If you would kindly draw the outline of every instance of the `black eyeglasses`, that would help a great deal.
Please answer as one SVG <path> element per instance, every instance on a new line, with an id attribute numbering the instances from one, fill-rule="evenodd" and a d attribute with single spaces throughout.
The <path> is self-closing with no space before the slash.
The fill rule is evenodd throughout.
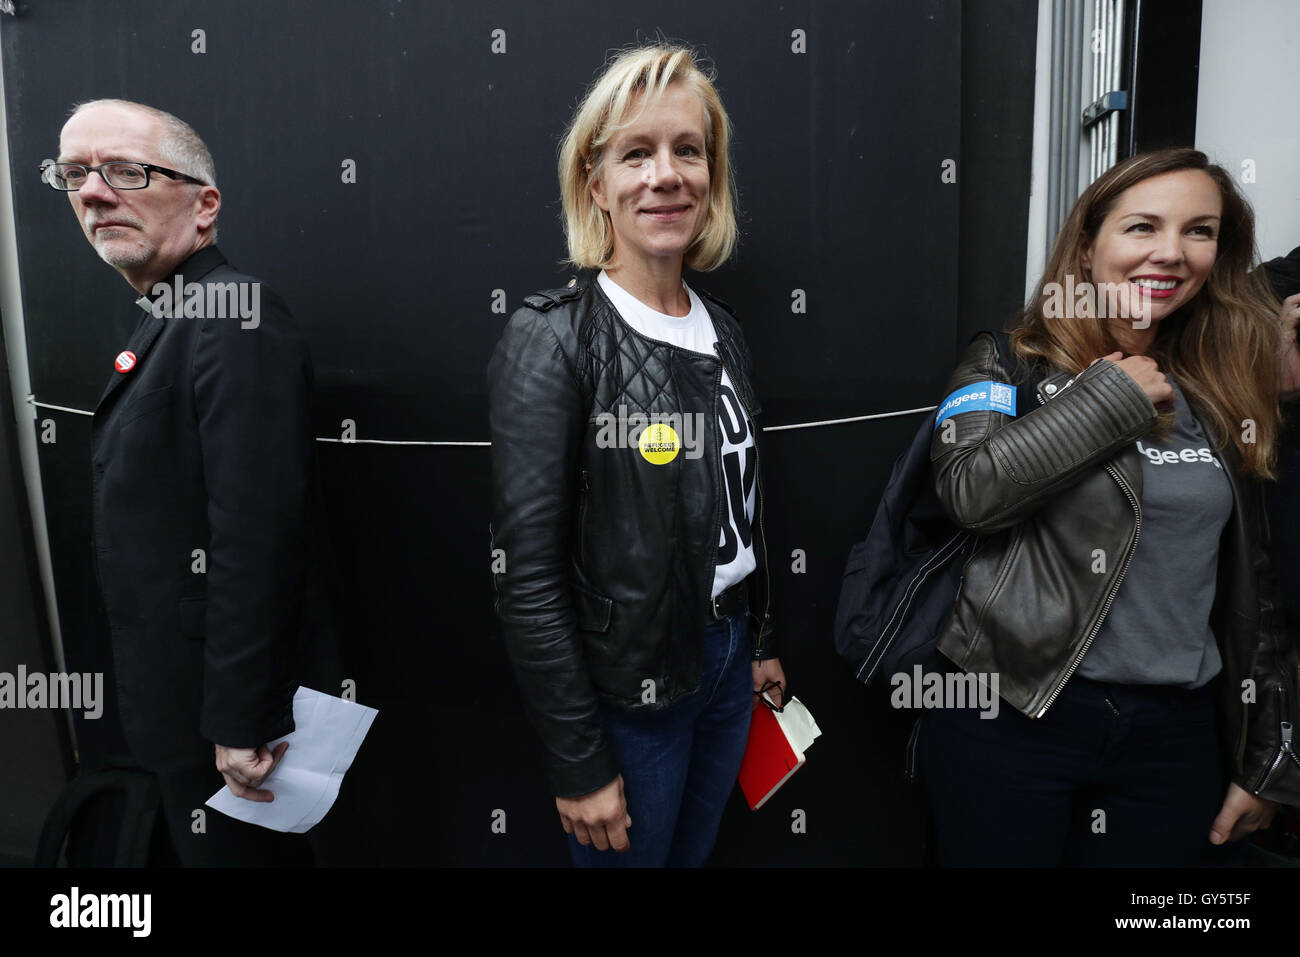
<path id="1" fill-rule="evenodd" d="M 763 684 L 759 690 L 755 692 L 759 701 L 770 709 L 777 712 L 782 712 L 784 707 L 788 700 L 788 694 L 786 690 L 780 682 L 769 680 Z M 763 694 L 775 689 L 779 694 L 781 705 L 777 706 L 767 699 Z"/>
<path id="2" fill-rule="evenodd" d="M 115 161 L 94 166 L 72 163 L 47 163 L 40 167 L 41 179 L 57 191 L 77 191 L 85 184 L 91 172 L 98 172 L 110 187 L 121 190 L 142 189 L 148 187 L 150 173 L 158 173 L 170 178 L 200 185 L 206 185 L 202 180 L 175 170 L 151 164 L 132 162 Z"/>

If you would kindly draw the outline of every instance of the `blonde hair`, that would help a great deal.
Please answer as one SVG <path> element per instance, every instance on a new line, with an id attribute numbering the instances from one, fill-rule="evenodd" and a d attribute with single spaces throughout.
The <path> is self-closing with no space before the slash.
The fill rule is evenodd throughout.
<path id="1" fill-rule="evenodd" d="M 614 235 L 609 215 L 595 203 L 589 187 L 601 174 L 607 143 L 614 134 L 637 120 L 641 112 L 658 100 L 670 83 L 683 83 L 699 96 L 705 113 L 705 149 L 710 175 L 709 196 L 703 226 L 685 253 L 684 265 L 701 272 L 715 269 L 729 258 L 738 240 L 736 189 L 730 175 L 730 122 L 713 83 L 714 71 L 706 72 L 693 51 L 683 46 L 659 43 L 625 49 L 609 60 L 580 103 L 560 145 L 558 165 L 568 261 L 579 268 L 600 269 L 613 265 Z M 642 97 L 636 116 L 626 115 L 635 97 Z"/>
<path id="2" fill-rule="evenodd" d="M 1122 350 L 1106 321 L 1066 321 L 1045 316 L 1045 287 L 1054 282 L 1064 288 L 1070 275 L 1092 281 L 1083 257 L 1122 192 L 1154 176 L 1185 170 L 1204 171 L 1217 185 L 1223 206 L 1215 261 L 1203 286 L 1190 301 L 1159 323 L 1150 354 L 1210 419 L 1205 424 L 1221 449 L 1231 441 L 1240 455 L 1244 473 L 1273 479 L 1280 422 L 1278 360 L 1281 329 L 1276 317 L 1281 306 L 1261 278 L 1255 245 L 1253 212 L 1223 167 L 1209 163 L 1205 153 L 1191 149 L 1166 149 L 1133 156 L 1103 174 L 1083 192 L 1064 223 L 1042 277 L 1010 335 L 1016 353 L 1021 359 L 1042 361 L 1062 370 L 1079 373 L 1098 357 Z M 1166 433 L 1172 424 L 1172 414 L 1163 414 L 1156 434 Z M 1244 439 L 1245 422 L 1254 422 L 1253 441 Z"/>

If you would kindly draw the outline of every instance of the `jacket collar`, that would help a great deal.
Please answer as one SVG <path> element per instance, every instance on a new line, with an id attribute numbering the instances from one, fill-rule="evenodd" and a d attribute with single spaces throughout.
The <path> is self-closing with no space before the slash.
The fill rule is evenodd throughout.
<path id="1" fill-rule="evenodd" d="M 193 253 L 176 268 L 168 279 L 163 282 L 156 283 L 150 292 L 135 301 L 148 312 L 151 305 L 161 297 L 164 286 L 173 286 L 178 280 L 183 284 L 201 281 L 217 268 L 228 262 L 216 245 L 209 245 Z"/>
<path id="2" fill-rule="evenodd" d="M 733 384 L 744 393 L 741 398 L 751 416 L 761 412 L 757 399 L 747 379 L 735 381 L 735 375 L 743 375 L 741 351 L 737 344 L 735 317 L 710 296 L 694 288 L 711 319 L 717 340 L 718 358 L 733 377 Z M 572 299 L 580 300 L 593 315 L 599 315 L 603 310 L 614 322 L 621 321 L 617 309 L 601 289 L 595 272 L 585 271 L 560 290 L 544 294 L 544 297 L 558 303 Z M 676 349 L 679 348 L 666 343 L 663 348 Z"/>
<path id="3" fill-rule="evenodd" d="M 167 320 L 156 313 L 153 307 L 162 294 L 161 283 L 156 283 L 150 294 L 139 297 L 136 301 L 144 313 L 125 348 L 135 356 L 134 364 L 125 372 L 119 371 L 116 367 L 96 406 L 96 411 L 100 410 L 125 380 L 134 373 L 165 327 Z M 177 267 L 164 285 L 171 285 L 178 281 L 185 283 L 200 281 L 217 268 L 227 262 L 224 256 L 215 245 L 210 245 L 195 252 Z"/>
<path id="4" fill-rule="evenodd" d="M 559 303 L 570 298 L 577 299 L 586 298 L 594 305 L 612 310 L 616 314 L 617 310 L 601 288 L 597 279 L 598 273 L 592 271 L 584 270 L 580 275 L 571 280 L 565 288 L 554 293 L 543 294 L 547 298 Z M 720 343 L 725 343 L 731 355 L 736 356 L 735 339 L 730 324 L 736 320 L 709 295 L 696 288 L 692 287 L 712 319 Z"/>

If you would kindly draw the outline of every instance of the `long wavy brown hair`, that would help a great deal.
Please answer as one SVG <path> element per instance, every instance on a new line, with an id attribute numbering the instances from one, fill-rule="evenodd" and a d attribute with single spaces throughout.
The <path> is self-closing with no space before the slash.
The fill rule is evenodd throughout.
<path id="1" fill-rule="evenodd" d="M 1082 193 L 1064 223 L 1036 291 L 1009 331 L 1016 354 L 1027 362 L 1045 362 L 1063 371 L 1080 372 L 1099 357 L 1122 350 L 1107 322 L 1047 317 L 1045 288 L 1054 283 L 1093 281 L 1082 257 L 1123 191 L 1147 179 L 1175 171 L 1196 170 L 1208 174 L 1218 186 L 1223 205 L 1216 258 L 1204 285 L 1190 301 L 1159 323 L 1150 355 L 1196 405 L 1219 450 L 1231 441 L 1240 454 L 1244 473 L 1273 479 L 1280 412 L 1278 403 L 1280 326 L 1277 316 L 1280 306 L 1257 268 L 1253 212 L 1226 171 L 1195 149 L 1166 149 L 1132 156 L 1103 174 Z M 1156 432 L 1166 433 L 1172 424 L 1172 413 L 1164 412 Z"/>

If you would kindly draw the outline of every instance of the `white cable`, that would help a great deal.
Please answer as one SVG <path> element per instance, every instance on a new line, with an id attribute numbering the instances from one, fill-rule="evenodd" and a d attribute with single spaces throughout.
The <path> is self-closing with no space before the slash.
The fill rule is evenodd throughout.
<path id="1" fill-rule="evenodd" d="M 912 409 L 837 419 L 785 425 L 764 427 L 761 431 L 768 432 L 834 425 L 913 414 L 923 412 L 934 411 L 938 406 L 930 406 Z"/>
<path id="2" fill-rule="evenodd" d="M 334 437 L 318 437 L 315 441 L 345 444 L 370 444 L 408 446 L 474 446 L 489 447 L 492 443 L 488 441 L 436 441 L 414 440 L 390 440 L 355 438 L 351 439 L 345 439 Z"/>
<path id="3" fill-rule="evenodd" d="M 39 408 L 44 408 L 88 416 L 93 416 L 93 412 L 66 407 L 38 402 L 35 399 L 33 395 L 29 394 L 27 398 L 28 403 Z"/>
<path id="4" fill-rule="evenodd" d="M 761 431 L 770 432 L 836 425 L 934 411 L 936 405 L 904 410 L 837 419 L 764 427 Z M 338 437 L 317 437 L 316 441 L 344 444 L 369 444 L 403 446 L 447 446 L 490 447 L 490 441 L 440 441 L 418 440 L 390 440 L 359 438 L 345 439 Z M 27 399 L 28 403 L 37 407 L 83 415 L 92 416 L 93 412 L 35 401 L 34 395 L 28 394 Z"/>

